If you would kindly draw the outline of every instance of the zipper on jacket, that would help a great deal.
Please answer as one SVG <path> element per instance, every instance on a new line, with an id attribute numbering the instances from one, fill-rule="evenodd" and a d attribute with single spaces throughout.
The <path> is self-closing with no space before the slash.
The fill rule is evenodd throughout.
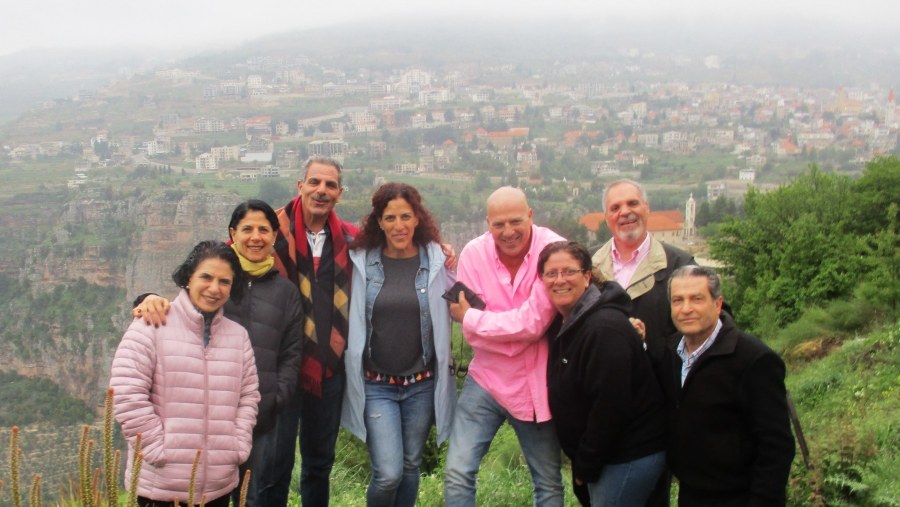
<path id="1" fill-rule="evenodd" d="M 209 347 L 204 347 L 203 352 L 204 396 L 204 421 L 203 444 L 200 458 L 203 464 L 203 474 L 201 484 L 199 490 L 194 490 L 200 492 L 201 498 L 206 490 L 206 483 L 208 475 L 208 446 L 207 444 L 209 436 L 209 383 L 208 360 L 208 351 Z M 212 334 L 211 325 L 210 326 L 210 334 Z"/>
<path id="2" fill-rule="evenodd" d="M 251 278 L 247 283 L 247 290 L 242 299 L 241 310 L 241 323 L 245 329 L 249 331 L 250 327 L 250 316 L 252 312 L 251 306 L 252 299 L 251 295 L 252 291 L 253 280 Z"/>

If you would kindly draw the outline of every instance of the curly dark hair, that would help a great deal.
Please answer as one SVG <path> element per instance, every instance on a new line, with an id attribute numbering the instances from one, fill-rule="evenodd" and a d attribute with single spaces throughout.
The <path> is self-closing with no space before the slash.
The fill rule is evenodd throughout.
<path id="1" fill-rule="evenodd" d="M 236 302 L 240 302 L 244 288 L 244 273 L 237 255 L 230 245 L 219 241 L 206 240 L 199 243 L 193 248 L 185 260 L 172 274 L 172 278 L 178 287 L 186 288 L 192 275 L 202 261 L 212 258 L 219 258 L 229 263 L 232 269 L 234 277 L 229 298 Z"/>
<path id="2" fill-rule="evenodd" d="M 404 199 L 411 207 L 418 221 L 414 234 L 413 239 L 418 245 L 425 245 L 431 242 L 441 243 L 440 234 L 432 215 L 423 205 L 421 196 L 415 187 L 404 183 L 392 182 L 384 184 L 376 190 L 372 197 L 372 210 L 361 222 L 360 232 L 349 246 L 354 249 L 362 248 L 366 250 L 381 247 L 386 243 L 385 233 L 380 228 L 378 221 L 382 216 L 389 202 L 398 198 Z"/>

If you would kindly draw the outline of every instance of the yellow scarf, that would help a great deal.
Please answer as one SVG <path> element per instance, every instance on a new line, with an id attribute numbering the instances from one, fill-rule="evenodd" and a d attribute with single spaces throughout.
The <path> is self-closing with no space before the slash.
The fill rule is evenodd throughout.
<path id="1" fill-rule="evenodd" d="M 268 255 L 265 260 L 258 262 L 253 262 L 245 258 L 239 251 L 236 244 L 232 243 L 231 245 L 238 257 L 243 271 L 253 277 L 258 277 L 268 272 L 274 265 L 275 261 L 273 255 Z"/>

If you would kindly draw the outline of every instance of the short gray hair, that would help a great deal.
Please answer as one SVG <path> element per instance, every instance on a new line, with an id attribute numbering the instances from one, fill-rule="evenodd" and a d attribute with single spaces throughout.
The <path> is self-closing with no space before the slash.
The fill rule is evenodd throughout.
<path id="1" fill-rule="evenodd" d="M 720 278 L 712 268 L 695 265 L 686 265 L 676 269 L 669 277 L 667 285 L 667 294 L 669 299 L 671 299 L 671 288 L 672 280 L 676 278 L 687 277 L 705 277 L 707 280 L 707 284 L 710 295 L 715 300 L 721 297 L 722 295 Z"/>
<path id="2" fill-rule="evenodd" d="M 606 212 L 607 197 L 610 190 L 614 187 L 624 184 L 630 184 L 638 189 L 644 202 L 649 203 L 647 192 L 641 184 L 633 180 L 625 178 L 614 181 L 608 184 L 604 189 L 602 200 L 603 211 Z"/>
<path id="3" fill-rule="evenodd" d="M 303 181 L 305 181 L 309 170 L 312 164 L 317 163 L 330 166 L 335 168 L 338 174 L 338 184 L 342 186 L 342 175 L 343 167 L 341 163 L 335 159 L 331 157 L 320 155 L 313 155 L 307 159 L 304 165 Z"/>

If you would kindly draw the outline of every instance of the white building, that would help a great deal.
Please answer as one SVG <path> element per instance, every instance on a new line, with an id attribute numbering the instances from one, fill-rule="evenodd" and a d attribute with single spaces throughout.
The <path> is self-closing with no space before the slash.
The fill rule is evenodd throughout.
<path id="1" fill-rule="evenodd" d="M 193 129 L 195 133 L 200 133 L 221 132 L 225 131 L 225 126 L 224 121 L 217 119 L 200 117 L 202 118 L 195 119 Z"/>
<path id="2" fill-rule="evenodd" d="M 217 170 L 217 162 L 215 157 L 210 153 L 204 153 L 195 158 L 195 167 L 198 172 L 213 172 Z"/>
<path id="3" fill-rule="evenodd" d="M 308 144 L 308 152 L 310 156 L 330 156 L 345 155 L 348 150 L 348 143 L 341 140 L 316 140 L 318 141 L 313 141 Z"/>

